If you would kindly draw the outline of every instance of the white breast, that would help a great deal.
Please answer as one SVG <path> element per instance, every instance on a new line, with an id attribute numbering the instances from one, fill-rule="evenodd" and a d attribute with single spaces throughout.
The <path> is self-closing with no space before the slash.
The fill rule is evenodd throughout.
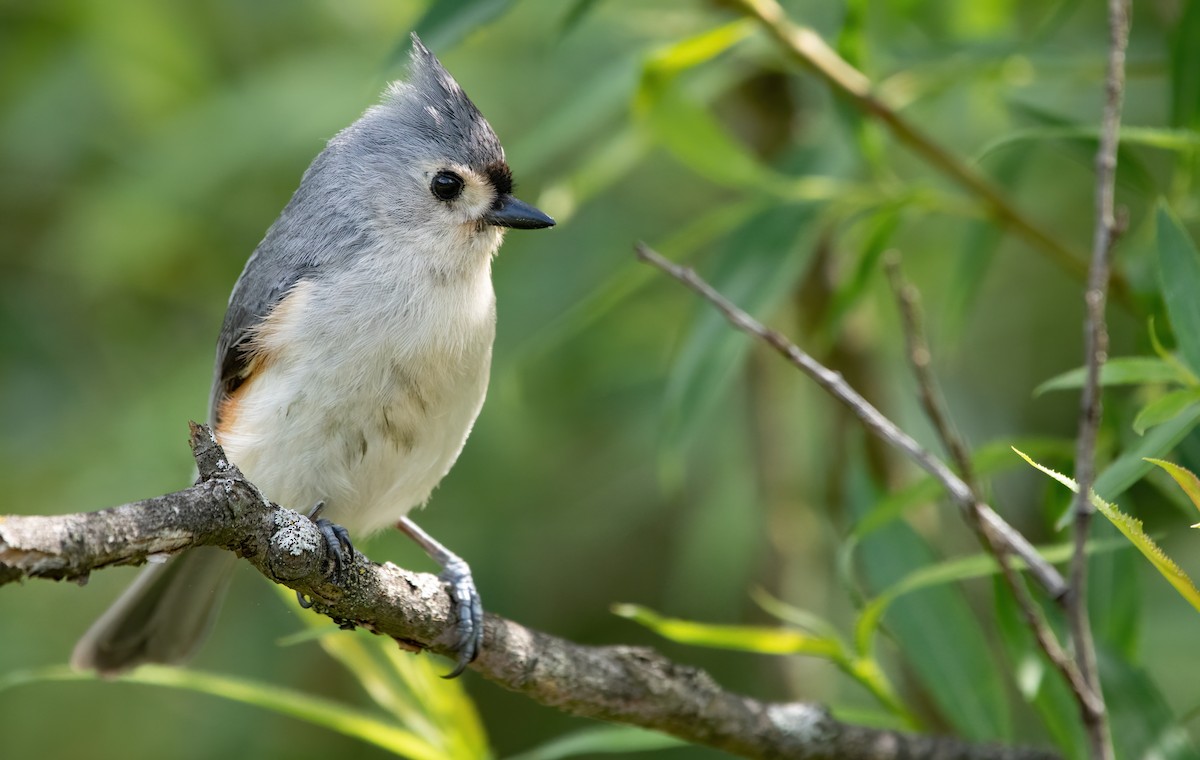
<path id="1" fill-rule="evenodd" d="M 324 500 L 325 516 L 359 536 L 384 528 L 424 501 L 454 463 L 481 408 L 487 387 L 495 321 L 489 257 L 472 271 L 448 276 L 380 252 L 378 256 L 364 256 L 345 274 L 303 282 L 273 312 L 258 337 L 265 359 L 240 392 L 236 411 L 219 438 L 233 462 L 276 503 L 304 512 Z"/>

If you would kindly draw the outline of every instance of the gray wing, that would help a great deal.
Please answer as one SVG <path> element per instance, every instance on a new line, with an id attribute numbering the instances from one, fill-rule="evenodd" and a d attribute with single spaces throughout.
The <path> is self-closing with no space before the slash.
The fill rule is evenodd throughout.
<path id="1" fill-rule="evenodd" d="M 345 173 L 338 170 L 339 151 L 335 140 L 313 162 L 304 175 L 298 189 L 248 261 L 232 292 L 218 341 L 209 408 L 210 423 L 218 427 L 221 402 L 245 382 L 252 355 L 249 349 L 255 328 L 298 282 L 305 280 L 320 279 L 332 266 L 348 264 L 370 244 L 368 221 L 349 204 L 343 191 Z"/>
<path id="2" fill-rule="evenodd" d="M 307 270 L 298 266 L 287 272 L 263 264 L 272 255 L 261 244 L 247 264 L 232 293 L 218 340 L 214 373 L 209 405 L 209 420 L 215 426 L 220 426 L 219 412 L 222 401 L 236 391 L 245 381 L 252 356 L 248 346 L 255 328 L 283 298 L 290 289 L 305 276 Z"/>

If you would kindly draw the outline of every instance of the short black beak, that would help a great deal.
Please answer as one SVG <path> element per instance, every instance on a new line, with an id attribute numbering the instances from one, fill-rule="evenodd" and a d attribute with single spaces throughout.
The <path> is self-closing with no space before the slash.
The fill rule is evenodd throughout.
<path id="1" fill-rule="evenodd" d="M 483 218 L 486 223 L 496 226 L 520 229 L 537 229 L 555 226 L 555 220 L 538 209 L 508 194 L 504 194 L 498 197 L 496 201 Z"/>

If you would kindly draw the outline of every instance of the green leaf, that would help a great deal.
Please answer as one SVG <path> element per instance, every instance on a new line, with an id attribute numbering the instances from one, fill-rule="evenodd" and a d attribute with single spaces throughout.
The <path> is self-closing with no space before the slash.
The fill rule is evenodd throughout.
<path id="1" fill-rule="evenodd" d="M 1140 435 L 1144 434 L 1146 430 L 1174 419 L 1200 400 L 1200 388 L 1186 388 L 1167 393 L 1143 407 L 1138 413 L 1132 425 L 1133 429 Z"/>
<path id="2" fill-rule="evenodd" d="M 877 662 L 870 656 L 853 656 L 836 632 L 826 636 L 786 628 L 753 626 L 706 624 L 662 616 L 651 610 L 637 605 L 623 604 L 613 606 L 613 613 L 642 624 L 664 638 L 685 644 L 773 655 L 799 655 L 820 657 L 833 663 L 857 681 L 896 716 L 908 730 L 916 728 L 918 723 L 898 696 Z"/>
<path id="3" fill-rule="evenodd" d="M 1200 511 L 1200 479 L 1191 471 L 1179 465 L 1160 459 L 1148 458 L 1147 461 L 1158 466 L 1168 473 L 1179 485 L 1196 508 Z M 1196 524 L 1191 527 L 1198 527 Z"/>
<path id="4" fill-rule="evenodd" d="M 1008 737 L 1012 728 L 1002 673 L 977 619 L 958 588 L 943 585 L 924 588 L 896 600 L 887 610 L 886 627 L 941 717 L 959 733 L 969 738 L 1000 740 Z M 928 546 L 905 522 L 893 522 L 861 539 L 861 550 L 856 554 L 870 588 L 885 589 L 898 579 L 936 562 Z M 845 497 L 855 517 L 864 514 L 877 499 L 880 491 L 866 467 L 860 450 L 848 458 L 844 487 Z"/>
<path id="5" fill-rule="evenodd" d="M 629 726 L 599 726 L 585 729 L 554 739 L 531 750 L 512 756 L 507 760 L 555 760 L 587 754 L 623 754 L 687 746 L 686 742 L 662 733 Z"/>
<path id="6" fill-rule="evenodd" d="M 1089 501 L 1102 514 L 1138 549 L 1190 605 L 1200 612 L 1200 591 L 1186 574 L 1144 531 L 1141 521 L 1120 511 L 1115 505 L 1102 499 L 1094 491 L 1089 496 Z M 1029 464 L 1062 484 L 1074 492 L 1078 493 L 1078 485 L 1074 480 L 1038 463 L 1019 450 L 1013 450 Z"/>
<path id="7" fill-rule="evenodd" d="M 1144 669 L 1133 664 L 1128 659 L 1099 645 L 1097 649 L 1100 676 L 1110 718 L 1110 731 L 1114 741 L 1117 757 L 1132 758 L 1152 758 L 1156 760 L 1198 760 L 1200 753 L 1186 730 L 1176 718 L 1167 700 Z"/>
<path id="8" fill-rule="evenodd" d="M 728 237 L 708 277 L 712 285 L 747 312 L 761 318 L 777 306 L 791 291 L 811 256 L 815 206 L 775 206 L 754 215 Z M 731 327 L 720 314 L 706 304 L 697 304 L 697 312 L 671 369 L 665 394 L 664 470 L 668 483 L 677 481 L 681 471 L 684 451 L 738 375 L 752 340 Z"/>
<path id="9" fill-rule="evenodd" d="M 1157 213 L 1157 228 L 1160 271 L 1163 296 L 1180 351 L 1188 367 L 1194 372 L 1200 372 L 1200 296 L 1200 256 L 1188 234 L 1166 205 L 1160 202 Z"/>
<path id="10" fill-rule="evenodd" d="M 766 654 L 791 654 L 815 656 L 833 660 L 844 658 L 845 652 L 841 641 L 793 629 L 774 627 L 707 624 L 665 617 L 645 607 L 629 604 L 614 605 L 612 612 L 645 626 L 664 638 L 684 644 Z"/>
<path id="11" fill-rule="evenodd" d="M 871 640 L 889 606 L 904 595 L 927 588 L 999 574 L 999 565 L 991 555 L 981 553 L 970 556 L 948 559 L 915 570 L 881 592 L 861 609 L 855 628 L 855 647 L 861 655 L 871 650 Z M 1073 552 L 1073 544 L 1068 543 L 1039 548 L 1039 554 L 1048 561 L 1055 564 L 1067 561 Z M 1114 539 L 1090 541 L 1086 549 L 1088 554 L 1106 553 L 1125 546 L 1123 542 Z M 1012 557 L 1013 567 L 1019 571 L 1025 569 L 1025 563 L 1018 558 Z"/>
<path id="12" fill-rule="evenodd" d="M 685 94 L 679 83 L 680 72 L 710 61 L 747 37 L 755 29 L 748 19 L 741 19 L 685 39 L 652 54 L 645 64 L 641 84 L 634 101 L 634 111 L 644 119 L 657 139 L 682 163 L 697 173 L 718 184 L 749 189 L 770 185 L 775 173 L 760 162 L 746 147 L 730 136 L 704 105 Z"/>
<path id="13" fill-rule="evenodd" d="M 1085 140 L 1089 142 L 1097 142 L 1100 128 L 1093 126 L 1061 125 L 1012 131 L 986 145 L 974 158 L 978 163 L 996 151 L 1028 142 L 1039 142 L 1053 140 Z M 1123 126 L 1120 131 L 1119 145 L 1124 146 L 1135 145 L 1171 151 L 1184 152 L 1200 148 L 1200 135 L 1190 130 Z"/>
<path id="14" fill-rule="evenodd" d="M 1171 113 L 1170 122 L 1173 126 L 1195 129 L 1200 127 L 1200 47 L 1195 43 L 1200 37 L 1200 3 L 1184 3 L 1182 16 L 1174 26 L 1171 44 L 1170 63 Z"/>
<path id="15" fill-rule="evenodd" d="M 1086 737 L 1079 719 L 1078 704 L 1069 687 L 1035 641 L 1009 589 L 1002 579 L 997 578 L 994 583 L 994 599 L 998 629 L 1010 663 L 1017 689 L 1022 698 L 1034 708 L 1058 748 L 1070 760 L 1085 760 L 1088 754 Z M 1044 607 L 1049 618 L 1057 617 L 1054 607 Z"/>
<path id="16" fill-rule="evenodd" d="M 318 616 L 303 616 L 307 631 L 317 634 L 316 641 L 327 654 L 346 668 L 373 701 L 393 716 L 397 722 L 421 737 L 424 742 L 437 749 L 438 756 L 460 758 L 486 758 L 490 756 L 487 737 L 478 713 L 461 681 L 441 678 L 451 665 L 439 658 L 418 657 L 401 650 L 386 639 L 357 632 L 343 632 L 325 618 Z M 278 586 L 279 597 L 293 604 L 294 594 L 283 586 Z M 288 641 L 297 641 L 302 637 L 294 635 Z"/>
<path id="17" fill-rule="evenodd" d="M 1019 464 L 1011 457 L 1011 448 L 1015 447 L 1032 452 L 1040 459 L 1069 459 L 1074 453 L 1074 443 L 1067 439 L 1039 438 L 1023 438 L 1019 439 L 1002 439 L 985 444 L 974 451 L 971 458 L 974 471 L 980 476 L 986 477 L 1017 468 Z M 939 498 L 945 493 L 941 484 L 929 476 L 925 476 L 906 488 L 898 490 L 872 507 L 870 511 L 852 527 L 852 536 L 861 538 L 900 518 L 909 511 Z"/>
<path id="18" fill-rule="evenodd" d="M 1145 475 L 1152 466 L 1146 459 L 1161 457 L 1171 450 L 1200 423 L 1200 406 L 1195 405 L 1186 409 L 1176 417 L 1152 429 L 1133 446 L 1125 451 L 1105 468 L 1096 479 L 1094 490 L 1106 499 L 1114 500 Z"/>
<path id="19" fill-rule="evenodd" d="M 414 31 L 421 37 L 424 44 L 433 51 L 441 51 L 451 48 L 473 31 L 495 20 L 511 7 L 513 0 L 456 0 L 452 2 L 431 2 L 425 13 L 414 27 Z M 393 58 L 400 58 L 400 51 L 408 51 L 407 37 Z"/>
<path id="20" fill-rule="evenodd" d="M 1159 383 L 1191 384 L 1195 381 L 1178 367 L 1160 358 L 1154 357 L 1120 357 L 1107 360 L 1101 368 L 1099 381 L 1102 387 Z M 1086 368 L 1080 367 L 1056 376 L 1040 384 L 1034 391 L 1034 396 L 1039 396 L 1050 391 L 1081 388 L 1086 380 Z"/>
<path id="21" fill-rule="evenodd" d="M 143 665 L 135 671 L 116 678 L 121 682 L 170 687 L 198 692 L 269 710 L 305 721 L 363 741 L 398 755 L 416 760 L 438 760 L 446 757 L 443 749 L 432 745 L 408 729 L 330 700 L 234 676 L 152 665 Z M 98 680 L 98 676 L 76 672 L 64 666 L 13 672 L 0 678 L 0 691 L 25 684 L 48 681 L 79 681 Z"/>

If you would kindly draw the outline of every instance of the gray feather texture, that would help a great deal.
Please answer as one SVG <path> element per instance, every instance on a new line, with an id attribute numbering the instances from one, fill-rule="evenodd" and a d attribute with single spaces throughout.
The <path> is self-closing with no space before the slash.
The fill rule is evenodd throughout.
<path id="1" fill-rule="evenodd" d="M 508 227 L 540 228 L 554 224 L 549 217 L 511 197 L 512 179 L 498 138 L 458 84 L 414 34 L 409 80 L 391 85 L 380 102 L 331 139 L 304 174 L 295 193 L 249 259 L 233 290 L 219 336 L 209 415 L 227 455 L 273 502 L 305 512 L 322 501 L 325 516 L 359 536 L 390 526 L 425 501 L 456 460 L 481 408 L 488 383 L 496 317 L 490 265 Z M 233 559 L 229 553 L 192 550 L 167 565 L 150 568 L 78 642 L 73 663 L 114 674 L 142 662 L 183 662 L 197 649 L 214 618 Z M 482 627 L 477 595 L 460 615 L 479 619 L 465 630 L 462 667 L 478 650 Z M 431 181 L 450 177 L 454 193 L 435 193 Z M 472 587 L 468 573 L 454 578 L 463 587 Z"/>
<path id="2" fill-rule="evenodd" d="M 500 141 L 489 124 L 449 72 L 414 33 L 408 80 L 389 84 L 381 103 L 369 108 L 361 118 L 334 136 L 305 172 L 295 193 L 248 261 L 233 290 L 218 341 L 216 363 L 209 408 L 210 421 L 215 424 L 221 399 L 238 385 L 246 365 L 245 344 L 253 329 L 299 280 L 321 278 L 322 268 L 372 248 L 380 231 L 373 223 L 372 212 L 380 204 L 362 196 L 377 185 L 379 175 L 400 174 L 426 156 L 441 156 L 490 176 L 500 193 L 512 192 L 512 181 Z M 424 209 L 424 204 L 405 203 L 403 197 L 385 212 L 400 224 L 411 223 Z M 424 190 L 412 194 L 427 201 Z"/>

